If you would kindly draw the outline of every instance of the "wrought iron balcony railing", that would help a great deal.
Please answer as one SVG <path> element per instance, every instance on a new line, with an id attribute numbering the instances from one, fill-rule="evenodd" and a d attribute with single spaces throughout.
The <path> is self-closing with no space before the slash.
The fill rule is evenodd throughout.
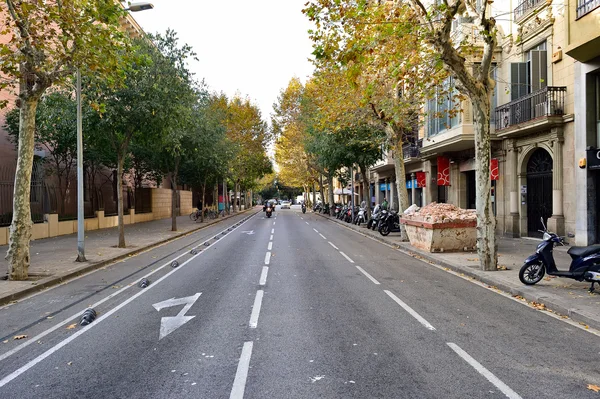
<path id="1" fill-rule="evenodd" d="M 600 0 L 577 0 L 576 14 L 576 18 L 578 19 L 589 13 L 600 6 Z"/>
<path id="2" fill-rule="evenodd" d="M 566 87 L 546 87 L 511 102 L 500 106 L 495 109 L 495 122 L 496 132 L 509 127 L 542 117 L 555 116 L 561 116 L 565 114 L 564 110 Z"/>
<path id="3" fill-rule="evenodd" d="M 514 10 L 514 19 L 517 20 L 526 14 L 531 10 L 537 6 L 539 4 L 546 1 L 547 0 L 523 0 Z"/>
<path id="4" fill-rule="evenodd" d="M 403 153 L 403 159 L 406 160 L 412 158 L 418 158 L 420 154 L 420 149 L 422 145 L 422 140 L 420 140 L 415 143 L 407 144 L 404 145 L 402 149 Z"/>

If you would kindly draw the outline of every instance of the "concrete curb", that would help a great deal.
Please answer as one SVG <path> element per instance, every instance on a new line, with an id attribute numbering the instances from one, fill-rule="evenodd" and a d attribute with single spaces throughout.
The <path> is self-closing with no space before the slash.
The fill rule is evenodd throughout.
<path id="1" fill-rule="evenodd" d="M 11 294 L 0 296 L 0 306 L 2 306 L 32 294 L 38 292 L 80 276 L 140 253 L 186 236 L 213 225 L 245 213 L 250 212 L 255 208 L 239 211 L 234 214 L 228 215 L 221 219 L 215 219 L 210 221 L 205 225 L 198 226 L 190 230 L 156 242 L 145 246 L 136 248 L 130 251 L 109 259 L 107 259 L 91 264 L 85 264 L 75 269 L 68 272 L 47 277 L 34 283 L 29 287 L 20 290 Z"/>
<path id="2" fill-rule="evenodd" d="M 313 213 L 367 237 L 372 238 L 383 243 L 391 246 L 406 254 L 424 262 L 447 268 L 455 272 L 474 279 L 489 286 L 494 287 L 512 296 L 519 295 L 529 302 L 543 303 L 548 309 L 561 315 L 567 316 L 578 323 L 582 323 L 597 330 L 600 330 L 600 318 L 593 315 L 589 315 L 577 308 L 571 308 L 560 301 L 560 298 L 553 298 L 549 297 L 543 293 L 537 292 L 534 287 L 520 286 L 515 286 L 501 282 L 482 274 L 477 271 L 462 267 L 436 258 L 429 253 L 412 247 L 407 243 L 397 243 L 390 240 L 383 236 L 369 233 L 356 226 L 318 213 Z"/>

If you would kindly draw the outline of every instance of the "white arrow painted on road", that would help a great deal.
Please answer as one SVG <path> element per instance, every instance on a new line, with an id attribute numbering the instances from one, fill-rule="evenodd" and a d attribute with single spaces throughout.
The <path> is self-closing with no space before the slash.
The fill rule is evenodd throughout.
<path id="1" fill-rule="evenodd" d="M 255 234 L 253 230 L 249 231 L 242 231 L 241 233 L 249 235 L 251 235 Z"/>
<path id="2" fill-rule="evenodd" d="M 200 296 L 202 293 L 198 293 L 192 296 L 181 298 L 173 298 L 151 305 L 158 311 L 159 311 L 165 308 L 182 305 L 185 305 L 181 311 L 174 317 L 164 317 L 161 319 L 161 323 L 159 340 L 163 338 L 194 318 L 196 316 L 185 316 L 185 313 L 189 311 L 190 309 Z"/>

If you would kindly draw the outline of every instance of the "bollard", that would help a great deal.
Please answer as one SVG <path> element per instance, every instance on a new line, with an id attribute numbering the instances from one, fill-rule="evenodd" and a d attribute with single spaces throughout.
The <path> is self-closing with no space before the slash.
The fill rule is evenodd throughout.
<path id="1" fill-rule="evenodd" d="M 84 326 L 89 324 L 93 322 L 96 319 L 97 315 L 96 311 L 92 308 L 87 308 L 83 313 L 80 321 L 80 325 Z"/>

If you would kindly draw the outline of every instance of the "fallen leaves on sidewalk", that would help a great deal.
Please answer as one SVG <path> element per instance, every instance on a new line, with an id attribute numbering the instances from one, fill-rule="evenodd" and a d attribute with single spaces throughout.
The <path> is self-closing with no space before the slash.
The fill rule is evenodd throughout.
<path id="1" fill-rule="evenodd" d="M 538 303 L 534 301 L 532 303 L 531 301 L 531 306 L 536 309 L 539 310 L 547 310 L 545 305 L 541 303 Z"/>
<path id="2" fill-rule="evenodd" d="M 591 390 L 595 392 L 600 392 L 600 386 L 593 384 L 588 384 L 587 387 L 587 389 Z"/>
<path id="3" fill-rule="evenodd" d="M 66 329 L 71 330 L 71 329 L 75 329 L 77 327 L 77 323 L 73 323 L 75 324 L 72 324 L 66 327 Z"/>
<path id="4" fill-rule="evenodd" d="M 22 334 L 24 335 L 17 335 L 13 337 L 13 340 L 19 340 L 27 338 L 29 336 Z"/>

